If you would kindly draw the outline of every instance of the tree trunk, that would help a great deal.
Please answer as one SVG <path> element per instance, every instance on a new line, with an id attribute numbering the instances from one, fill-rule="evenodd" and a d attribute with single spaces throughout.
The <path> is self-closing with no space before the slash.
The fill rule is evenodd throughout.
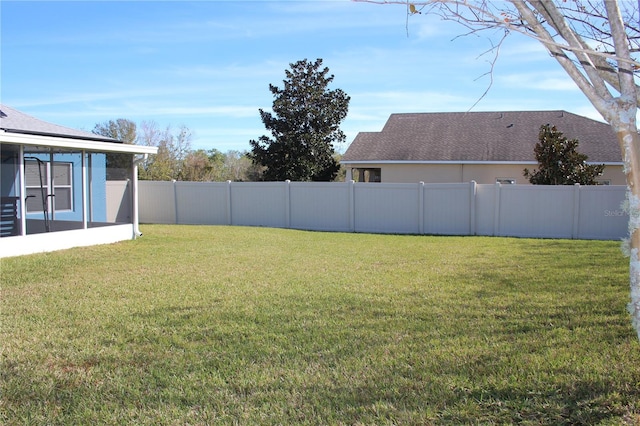
<path id="1" fill-rule="evenodd" d="M 627 182 L 627 192 L 629 220 L 629 231 L 628 254 L 630 258 L 630 281 L 631 299 L 628 305 L 628 310 L 632 317 L 632 323 L 640 340 L 640 136 L 637 132 L 635 124 L 628 124 L 617 127 L 617 135 L 622 152 Z"/>

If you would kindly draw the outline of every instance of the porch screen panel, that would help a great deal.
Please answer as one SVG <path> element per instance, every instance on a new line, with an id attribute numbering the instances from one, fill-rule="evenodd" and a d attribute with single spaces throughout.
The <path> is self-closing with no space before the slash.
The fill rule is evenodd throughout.
<path id="1" fill-rule="evenodd" d="M 25 160 L 25 181 L 27 193 L 27 212 L 42 212 L 44 208 L 43 195 L 46 202 L 47 210 L 62 211 L 73 211 L 73 184 L 72 180 L 73 166 L 72 162 L 55 161 L 52 163 L 48 161 Z M 50 186 L 53 177 L 53 187 Z"/>
<path id="2" fill-rule="evenodd" d="M 73 209 L 72 174 L 73 172 L 72 163 L 54 162 L 52 166 L 54 189 L 54 203 L 56 211 L 69 211 Z"/>
<path id="3" fill-rule="evenodd" d="M 70 149 L 31 146 L 25 149 L 24 155 L 26 202 L 26 210 L 27 234 L 83 229 L 82 184 L 81 180 L 82 158 L 83 153 Z"/>
<path id="4" fill-rule="evenodd" d="M 49 179 L 47 163 L 40 163 L 36 160 L 25 160 L 25 176 L 26 198 L 26 206 L 27 212 L 42 212 L 43 210 L 44 202 L 49 192 Z M 45 198 L 43 201 L 43 195 Z"/>
<path id="5" fill-rule="evenodd" d="M 88 209 L 88 219 L 90 227 L 95 227 L 127 223 L 132 223 L 131 179 L 132 175 L 132 154 L 118 153 L 106 153 L 94 152 L 88 155 L 87 161 Z"/>
<path id="6" fill-rule="evenodd" d="M 8 237 L 20 235 L 22 226 L 21 221 L 23 205 L 22 204 L 23 198 L 21 192 L 21 187 L 19 175 L 20 153 L 20 146 L 12 144 L 8 144 L 0 143 L 0 237 Z"/>

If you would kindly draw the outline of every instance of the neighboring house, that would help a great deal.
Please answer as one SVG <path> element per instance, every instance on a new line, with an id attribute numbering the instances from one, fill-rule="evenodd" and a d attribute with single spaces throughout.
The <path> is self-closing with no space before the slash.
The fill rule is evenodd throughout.
<path id="1" fill-rule="evenodd" d="M 374 182 L 401 182 L 449 183 L 475 181 L 480 184 L 506 183 L 529 184 L 528 180 L 523 176 L 523 169 L 536 169 L 538 164 L 534 152 L 541 126 L 547 124 L 553 125 L 569 139 L 579 139 L 578 151 L 587 155 L 589 163 L 605 164 L 604 174 L 597 180 L 604 184 L 622 185 L 626 184 L 622 166 L 621 154 L 616 136 L 608 124 L 563 111 L 510 111 L 500 112 L 412 113 L 392 114 L 381 132 L 360 132 L 343 155 L 341 162 L 347 169 L 347 180 Z"/>
<path id="2" fill-rule="evenodd" d="M 151 154 L 155 154 L 158 148 L 124 144 L 117 140 L 52 124 L 35 118 L 4 105 L 0 105 L 0 191 L 1 199 L 0 232 L 0 258 L 4 257 L 133 239 L 138 235 L 137 188 L 137 164 Z M 113 182 L 106 179 L 111 175 L 129 176 L 128 181 Z M 113 173 L 114 164 L 123 169 Z"/>

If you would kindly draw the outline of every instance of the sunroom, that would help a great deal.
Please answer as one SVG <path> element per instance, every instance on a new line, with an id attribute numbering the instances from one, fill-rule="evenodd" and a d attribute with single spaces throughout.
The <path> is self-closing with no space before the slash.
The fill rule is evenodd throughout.
<path id="1" fill-rule="evenodd" d="M 0 258 L 90 245 L 110 243 L 139 237 L 137 199 L 137 166 L 150 154 L 157 153 L 157 148 L 127 144 L 87 132 L 67 128 L 42 121 L 5 106 L 0 105 Z"/>

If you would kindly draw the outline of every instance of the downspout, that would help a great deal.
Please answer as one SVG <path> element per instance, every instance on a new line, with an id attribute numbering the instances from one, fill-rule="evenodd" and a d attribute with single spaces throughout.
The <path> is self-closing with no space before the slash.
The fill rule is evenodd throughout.
<path id="1" fill-rule="evenodd" d="M 133 239 L 143 236 L 139 229 L 139 218 L 138 195 L 138 165 L 144 161 L 148 159 L 148 154 L 144 154 L 140 157 L 134 156 L 133 160 L 132 193 L 132 219 L 134 232 Z"/>

